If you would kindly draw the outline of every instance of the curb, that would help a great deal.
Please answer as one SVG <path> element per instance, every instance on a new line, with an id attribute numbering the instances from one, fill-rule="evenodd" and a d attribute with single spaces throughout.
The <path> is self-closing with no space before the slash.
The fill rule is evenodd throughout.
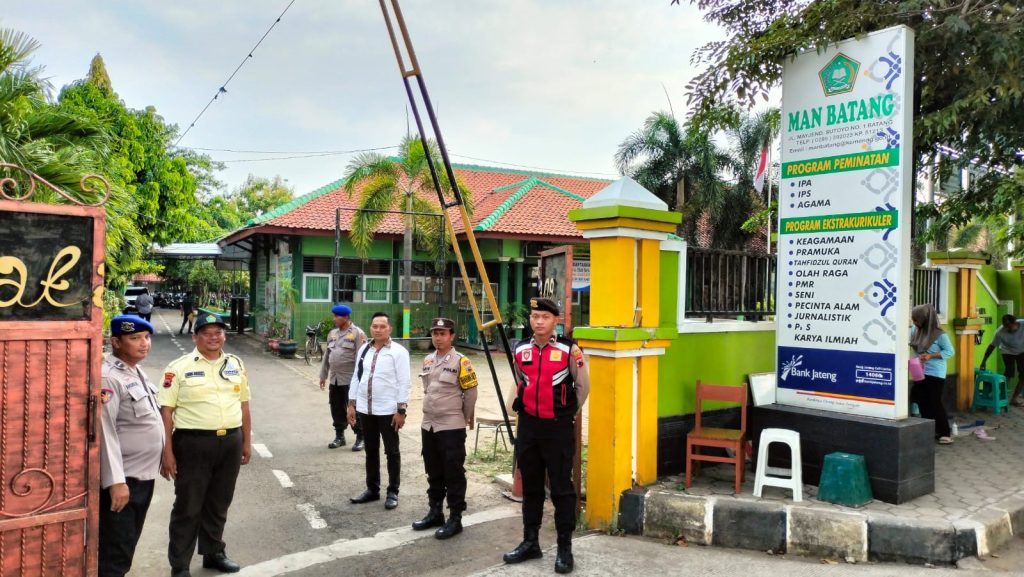
<path id="1" fill-rule="evenodd" d="M 620 500 L 618 526 L 627 533 L 657 538 L 681 538 L 690 543 L 863 562 L 870 561 L 943 564 L 951 565 L 966 557 L 985 556 L 1005 545 L 1024 527 L 1024 493 L 987 506 L 969 517 L 952 521 L 943 519 L 929 520 L 911 519 L 852 510 L 842 511 L 812 507 L 798 503 L 712 496 L 701 497 L 661 490 L 634 489 L 623 493 Z"/>

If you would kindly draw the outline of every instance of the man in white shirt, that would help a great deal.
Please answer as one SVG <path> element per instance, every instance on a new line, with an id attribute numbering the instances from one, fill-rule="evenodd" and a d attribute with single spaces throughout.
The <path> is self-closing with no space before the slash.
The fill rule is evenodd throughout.
<path id="1" fill-rule="evenodd" d="M 363 431 L 366 462 L 366 490 L 358 496 L 349 499 L 354 505 L 380 500 L 380 444 L 383 439 L 389 479 L 385 503 L 385 509 L 395 509 L 398 503 L 401 464 L 398 432 L 404 425 L 410 390 L 410 360 L 408 350 L 390 339 L 392 329 L 389 316 L 381 311 L 373 315 L 370 327 L 372 340 L 361 347 L 357 356 L 356 369 L 351 381 L 347 420 L 354 426 L 358 415 Z"/>

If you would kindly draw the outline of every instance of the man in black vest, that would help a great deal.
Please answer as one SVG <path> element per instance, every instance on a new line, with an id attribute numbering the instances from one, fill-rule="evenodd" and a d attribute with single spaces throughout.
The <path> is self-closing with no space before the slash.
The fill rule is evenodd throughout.
<path id="1" fill-rule="evenodd" d="M 570 340 L 554 334 L 560 313 L 556 304 L 549 299 L 537 298 L 530 301 L 530 322 L 534 337 L 519 342 L 514 349 L 517 384 L 517 397 L 512 406 L 518 413 L 517 460 L 523 483 L 523 514 L 524 536 L 521 544 L 502 558 L 508 564 L 542 557 L 538 538 L 545 496 L 545 475 L 549 478 L 551 498 L 554 505 L 558 547 L 555 565 L 556 573 L 570 573 L 574 565 L 571 547 L 571 539 L 575 524 L 576 495 L 572 481 L 572 468 L 575 451 L 574 422 L 589 393 L 589 375 L 582 350 Z"/>

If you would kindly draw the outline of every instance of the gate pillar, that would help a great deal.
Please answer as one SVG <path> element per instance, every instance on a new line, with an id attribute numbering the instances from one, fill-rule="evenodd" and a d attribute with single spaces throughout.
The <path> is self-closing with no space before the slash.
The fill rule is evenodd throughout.
<path id="1" fill-rule="evenodd" d="M 657 476 L 658 357 L 663 354 L 671 332 L 659 328 L 660 247 L 681 220 L 681 214 L 667 211 L 667 205 L 632 179 L 623 177 L 584 202 L 582 208 L 570 212 L 569 217 L 590 242 L 591 262 L 591 326 L 576 328 L 573 334 L 589 357 L 591 384 L 588 437 L 587 520 L 590 527 L 614 526 L 617 518 L 620 495 L 634 484 L 653 483 Z"/>

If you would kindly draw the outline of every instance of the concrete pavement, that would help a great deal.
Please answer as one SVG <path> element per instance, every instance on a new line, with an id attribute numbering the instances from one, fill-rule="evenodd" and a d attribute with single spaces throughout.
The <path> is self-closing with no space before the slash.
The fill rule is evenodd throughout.
<path id="1" fill-rule="evenodd" d="M 550 514 L 546 516 L 542 536 L 545 559 L 512 567 L 501 566 L 501 554 L 518 544 L 522 532 L 517 507 L 500 496 L 501 488 L 482 475 L 470 474 L 466 532 L 444 543 L 432 538 L 431 532 L 413 533 L 408 526 L 425 512 L 425 481 L 419 453 L 419 400 L 413 403 L 408 424 L 401 433 L 403 461 L 401 504 L 395 511 L 385 511 L 382 504 L 350 505 L 347 498 L 363 490 L 363 455 L 344 448 L 331 451 L 325 447 L 332 437 L 326 393 L 319 391 L 315 370 L 298 360 L 282 360 L 263 351 L 255 339 L 230 335 L 227 348 L 244 359 L 252 382 L 255 454 L 251 463 L 242 469 L 225 533 L 229 555 L 246 567 L 240 575 L 289 575 L 313 577 L 338 575 L 444 577 L 460 575 L 547 575 L 552 574 L 554 537 Z M 820 565 L 817 560 L 696 546 L 666 546 L 667 539 L 622 538 L 597 535 L 577 540 L 577 575 L 641 574 L 730 575 L 745 573 L 787 572 L 793 575 L 889 575 L 918 570 L 904 565 Z M 160 479 L 131 575 L 150 577 L 170 574 L 166 559 L 167 522 L 173 497 L 173 484 Z M 170 360 L 193 348 L 190 339 L 169 332 L 177 327 L 175 312 L 158 310 L 154 317 L 158 331 L 152 352 L 143 367 L 156 380 Z M 1009 571 L 1024 566 L 1024 549 L 1016 539 L 1010 549 L 1002 549 L 1000 559 L 989 557 L 977 567 Z M 478 360 L 477 369 L 483 381 L 481 398 L 494 392 L 483 361 Z M 200 568 L 201 559 L 194 558 L 192 573 L 198 577 L 218 574 Z"/>

